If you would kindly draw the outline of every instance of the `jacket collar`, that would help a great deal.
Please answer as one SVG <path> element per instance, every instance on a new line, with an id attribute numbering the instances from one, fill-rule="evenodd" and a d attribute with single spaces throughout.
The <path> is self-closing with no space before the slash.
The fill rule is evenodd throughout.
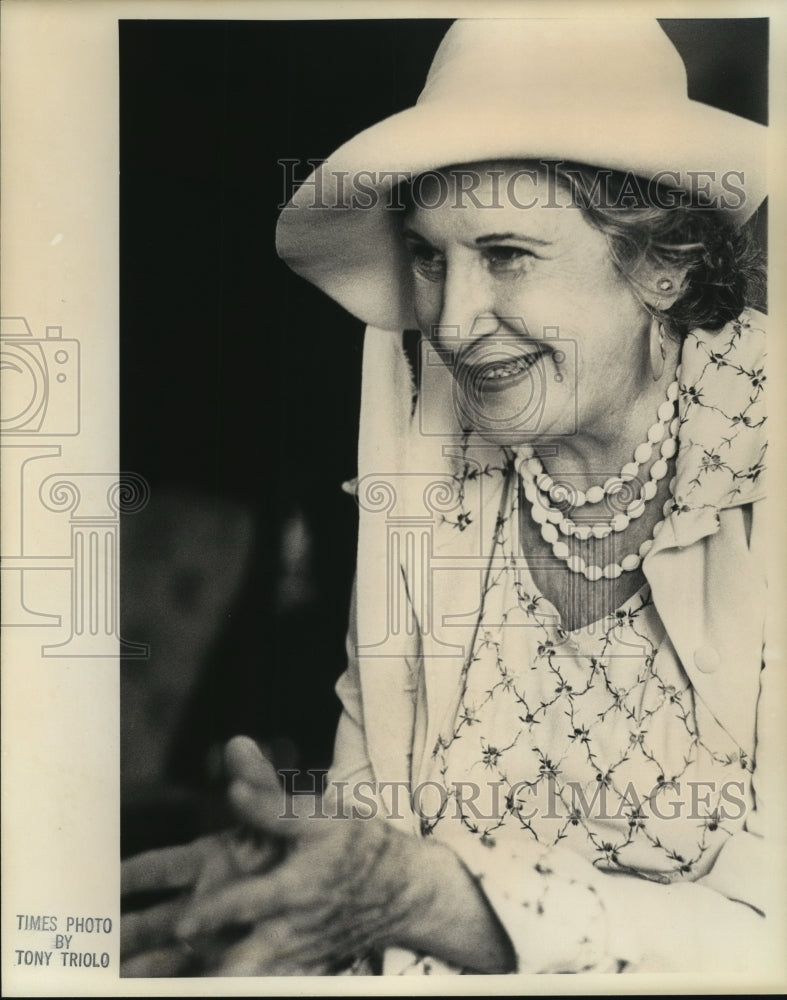
<path id="1" fill-rule="evenodd" d="M 644 561 L 643 571 L 668 635 L 698 695 L 715 718 L 733 734 L 745 752 L 753 752 L 755 712 L 762 641 L 763 578 L 761 570 L 749 556 L 742 512 L 728 509 L 744 506 L 764 497 L 763 457 L 765 452 L 764 371 L 765 339 L 762 316 L 748 311 L 717 333 L 695 330 L 685 340 L 682 351 L 679 396 L 679 449 L 673 488 L 673 506 Z"/>
<path id="2" fill-rule="evenodd" d="M 718 510 L 750 503 L 765 496 L 763 462 L 766 447 L 764 397 L 765 336 L 762 315 L 747 310 L 738 320 L 715 333 L 698 329 L 687 335 L 682 348 L 679 384 L 679 446 L 675 477 L 672 483 L 673 506 L 648 558 L 667 548 L 685 547 L 718 529 Z"/>

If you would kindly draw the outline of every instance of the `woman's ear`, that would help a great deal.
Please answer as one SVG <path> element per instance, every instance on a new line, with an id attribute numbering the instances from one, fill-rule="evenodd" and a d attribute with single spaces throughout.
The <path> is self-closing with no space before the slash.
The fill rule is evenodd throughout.
<path id="1" fill-rule="evenodd" d="M 680 299 L 686 288 L 687 276 L 687 269 L 671 265 L 658 265 L 649 261 L 642 261 L 636 267 L 631 276 L 636 284 L 644 304 L 654 310 L 662 312 L 666 311 Z"/>

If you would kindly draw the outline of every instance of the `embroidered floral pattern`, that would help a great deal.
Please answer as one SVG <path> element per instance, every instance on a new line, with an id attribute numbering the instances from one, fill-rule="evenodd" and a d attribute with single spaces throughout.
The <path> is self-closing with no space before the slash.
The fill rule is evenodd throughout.
<path id="1" fill-rule="evenodd" d="M 458 708 L 452 723 L 442 730 L 432 753 L 434 771 L 456 801 L 429 822 L 430 831 L 439 836 L 442 825 L 455 821 L 490 845 L 502 830 L 518 832 L 546 845 L 564 842 L 601 868 L 622 870 L 663 881 L 695 878 L 707 871 L 726 839 L 739 828 L 748 802 L 751 762 L 729 733 L 705 713 L 700 726 L 691 684 L 668 642 L 647 586 L 608 617 L 569 634 L 561 628 L 557 610 L 538 591 L 520 553 L 514 550 L 520 495 L 511 461 L 498 470 L 506 479 L 505 498 L 495 526 L 490 573 L 485 581 L 475 644 L 464 670 Z M 748 313 L 716 335 L 692 332 L 683 347 L 683 378 L 680 388 L 680 452 L 673 487 L 672 518 L 697 510 L 717 511 L 753 491 L 762 473 L 763 367 L 748 360 L 757 331 Z M 467 779 L 489 790 L 486 801 L 465 802 L 455 791 Z"/>

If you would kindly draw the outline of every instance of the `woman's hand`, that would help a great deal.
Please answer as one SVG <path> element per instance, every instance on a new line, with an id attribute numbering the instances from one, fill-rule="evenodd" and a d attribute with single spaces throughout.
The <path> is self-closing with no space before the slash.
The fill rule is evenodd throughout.
<path id="1" fill-rule="evenodd" d="M 222 884 L 209 893 L 194 894 L 178 926 L 179 937 L 190 942 L 235 928 L 247 930 L 245 937 L 227 949 L 215 974 L 246 975 L 302 973 L 327 974 L 373 946 L 382 947 L 395 941 L 402 933 L 419 892 L 411 878 L 413 849 L 417 842 L 379 819 L 327 818 L 314 809 L 314 800 L 287 800 L 272 772 L 266 782 L 251 780 L 259 766 L 258 751 L 252 742 L 238 737 L 228 747 L 228 760 L 232 760 L 235 779 L 228 794 L 244 826 L 285 841 L 285 859 L 273 870 Z"/>
<path id="2" fill-rule="evenodd" d="M 477 971 L 504 972 L 513 968 L 511 946 L 479 888 L 450 849 L 400 831 L 379 818 L 327 818 L 310 798 L 287 799 L 273 770 L 250 739 L 237 738 L 228 744 L 226 758 L 232 779 L 229 796 L 240 820 L 243 835 L 225 834 L 130 859 L 123 868 L 123 893 L 169 889 L 180 890 L 174 899 L 123 917 L 122 975 L 147 976 L 189 974 L 235 975 L 332 974 L 370 950 L 396 945 L 427 953 Z"/>
<path id="3" fill-rule="evenodd" d="M 280 855 L 282 846 L 273 840 L 240 829 L 203 837 L 188 844 L 145 852 L 128 859 L 122 863 L 121 892 L 126 907 L 140 899 L 148 904 L 124 913 L 121 922 L 121 975 L 128 977 L 192 975 L 206 971 L 221 963 L 225 943 L 219 935 L 209 940 L 186 942 L 177 934 L 177 925 L 192 900 L 250 872 L 258 873 L 274 864 Z M 245 781 L 265 786 L 276 783 L 276 774 L 255 746 L 252 754 L 246 745 L 229 745 L 225 761 L 232 779 L 242 775 Z M 147 902 L 152 895 L 159 902 Z"/>

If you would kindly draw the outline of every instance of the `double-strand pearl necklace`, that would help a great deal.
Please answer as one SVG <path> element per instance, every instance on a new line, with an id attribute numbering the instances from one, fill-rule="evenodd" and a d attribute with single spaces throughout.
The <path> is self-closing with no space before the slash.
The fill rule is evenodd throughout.
<path id="1" fill-rule="evenodd" d="M 650 536 L 633 552 L 628 554 L 617 563 L 590 565 L 579 555 L 572 555 L 568 544 L 560 536 L 574 537 L 579 542 L 605 538 L 612 533 L 623 533 L 633 520 L 644 514 L 647 502 L 656 496 L 659 482 L 666 475 L 669 461 L 677 451 L 676 437 L 680 422 L 675 415 L 675 402 L 678 396 L 679 368 L 675 379 L 667 389 L 667 398 L 658 409 L 656 422 L 649 428 L 645 442 L 635 449 L 633 461 L 624 466 L 618 476 L 611 477 L 601 486 L 593 486 L 585 492 L 553 480 L 545 471 L 539 458 L 532 453 L 532 448 L 518 450 L 514 465 L 522 478 L 525 496 L 531 505 L 531 515 L 540 528 L 541 535 L 551 547 L 555 557 L 563 561 L 572 572 L 580 573 L 591 581 L 618 578 L 622 573 L 636 570 L 653 544 L 653 540 L 662 529 L 663 519 L 656 523 Z M 601 502 L 606 497 L 627 491 L 631 482 L 636 479 L 641 465 L 650 461 L 656 444 L 659 444 L 659 457 L 651 466 L 649 479 L 622 511 L 594 524 L 577 524 L 552 502 L 561 503 L 576 508 Z M 670 507 L 669 501 L 665 506 L 665 517 Z"/>

